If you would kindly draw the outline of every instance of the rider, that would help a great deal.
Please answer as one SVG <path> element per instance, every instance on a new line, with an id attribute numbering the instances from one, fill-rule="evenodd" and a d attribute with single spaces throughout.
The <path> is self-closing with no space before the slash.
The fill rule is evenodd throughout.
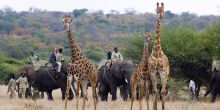
<path id="1" fill-rule="evenodd" d="M 57 62 L 56 64 L 56 60 L 57 48 L 54 48 L 52 52 L 51 52 L 49 56 L 49 60 L 52 65 L 52 69 L 55 70 Z"/>
<path id="2" fill-rule="evenodd" d="M 29 59 L 32 65 L 35 67 L 37 62 L 39 59 L 34 53 L 35 52 L 31 52 L 31 56 L 30 54 Z"/>
<path id="3" fill-rule="evenodd" d="M 64 58 L 62 54 L 63 49 L 61 47 L 58 51 L 57 55 L 56 56 L 56 60 L 58 67 L 58 68 L 57 72 L 60 73 L 62 65 L 62 63 L 64 60 Z"/>
<path id="4" fill-rule="evenodd" d="M 111 45 L 109 48 L 109 51 L 107 53 L 107 61 L 105 65 L 108 67 L 108 71 L 111 66 L 112 64 L 111 55 L 112 57 L 113 48 Z"/>
<path id="5" fill-rule="evenodd" d="M 113 63 L 118 62 L 124 61 L 123 60 L 123 58 L 120 52 L 119 51 L 118 47 L 116 47 L 115 46 L 114 51 L 112 54 L 111 59 Z"/>

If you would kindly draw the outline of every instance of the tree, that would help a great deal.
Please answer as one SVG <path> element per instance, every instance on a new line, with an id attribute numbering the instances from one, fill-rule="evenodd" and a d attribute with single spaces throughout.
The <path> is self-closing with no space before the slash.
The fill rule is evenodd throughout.
<path id="1" fill-rule="evenodd" d="M 170 11 L 166 11 L 164 14 L 164 18 L 167 19 L 171 19 L 176 15 Z"/>
<path id="2" fill-rule="evenodd" d="M 10 33 L 14 28 L 14 26 L 13 22 L 10 22 L 8 21 L 4 23 L 3 28 L 3 30 L 7 33 L 8 37 Z"/>
<path id="3" fill-rule="evenodd" d="M 84 8 L 82 9 L 74 9 L 73 12 L 72 12 L 74 17 L 76 18 L 85 14 L 85 13 L 89 10 Z"/>

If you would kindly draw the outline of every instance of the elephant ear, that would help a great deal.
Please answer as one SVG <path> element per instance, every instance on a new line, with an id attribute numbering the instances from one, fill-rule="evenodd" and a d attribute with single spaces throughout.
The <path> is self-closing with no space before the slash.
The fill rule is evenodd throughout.
<path id="1" fill-rule="evenodd" d="M 114 65 L 113 64 L 110 70 L 110 74 L 118 78 L 118 79 L 122 79 L 122 74 L 120 68 L 121 67 L 117 64 Z"/>

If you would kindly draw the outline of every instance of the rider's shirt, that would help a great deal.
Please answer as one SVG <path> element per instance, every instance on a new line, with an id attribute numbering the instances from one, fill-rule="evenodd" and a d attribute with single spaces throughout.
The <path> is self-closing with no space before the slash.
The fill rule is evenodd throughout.
<path id="1" fill-rule="evenodd" d="M 123 58 L 121 54 L 120 53 L 120 52 L 117 53 L 113 52 L 111 58 L 113 62 L 119 61 L 123 61 Z"/>

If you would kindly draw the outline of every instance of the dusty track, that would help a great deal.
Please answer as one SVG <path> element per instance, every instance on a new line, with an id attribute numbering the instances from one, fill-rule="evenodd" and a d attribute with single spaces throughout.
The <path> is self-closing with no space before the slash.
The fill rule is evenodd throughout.
<path id="1" fill-rule="evenodd" d="M 0 110 L 64 110 L 64 101 L 61 100 L 61 97 L 60 90 L 55 90 L 53 93 L 54 97 L 54 101 L 49 101 L 45 98 L 46 99 L 41 99 L 34 102 L 34 101 L 26 99 L 20 99 L 16 98 L 12 100 L 9 100 L 9 94 L 7 94 L 7 87 L 5 86 L 0 86 Z M 174 101 L 176 102 L 168 101 L 170 102 L 166 102 L 166 110 L 220 110 L 220 103 L 218 102 L 212 104 L 208 102 L 193 102 L 195 103 L 184 101 Z M 111 102 L 113 101 L 105 102 L 99 102 L 98 105 L 97 110 L 129 110 L 130 104 L 130 102 L 124 102 L 120 99 L 116 100 L 118 101 Z M 92 103 L 93 105 L 90 89 L 89 91 L 89 99 L 86 105 L 86 109 L 88 110 L 92 110 L 93 106 Z M 75 110 L 75 99 L 69 102 L 68 103 L 68 109 L 66 110 Z M 135 101 L 134 106 L 134 110 L 138 110 L 138 105 L 137 101 Z M 145 101 L 143 101 L 143 110 L 146 110 Z M 161 110 L 161 103 L 159 103 L 158 108 L 159 106 L 159 110 Z M 150 107 L 152 110 L 152 103 L 150 99 Z M 82 100 L 80 100 L 80 107 L 82 104 Z"/>

